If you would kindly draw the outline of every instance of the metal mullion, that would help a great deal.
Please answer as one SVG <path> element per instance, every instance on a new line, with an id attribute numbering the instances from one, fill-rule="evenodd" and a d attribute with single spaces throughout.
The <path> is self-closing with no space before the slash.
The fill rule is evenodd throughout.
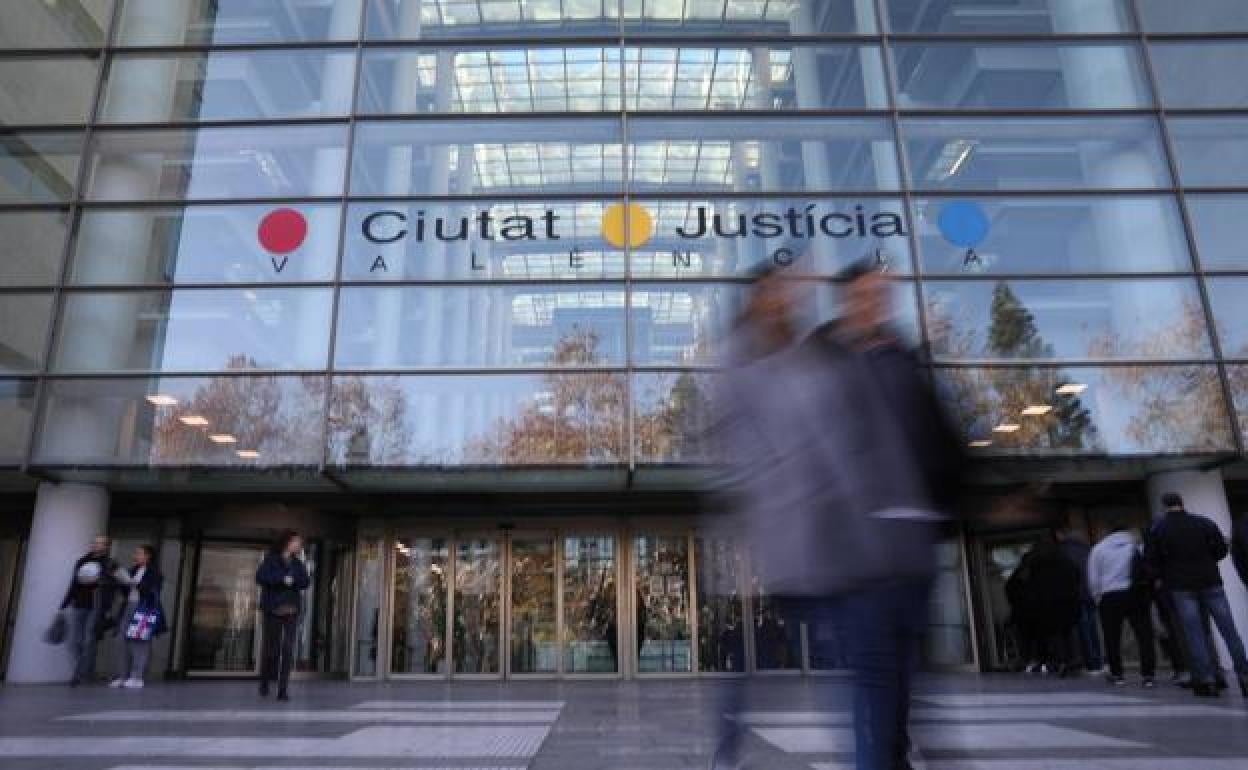
<path id="1" fill-rule="evenodd" d="M 49 375 L 64 304 L 62 296 L 69 274 L 71 254 L 80 226 L 80 203 L 85 195 L 84 187 L 88 178 L 90 165 L 89 160 L 95 120 L 100 106 L 110 60 L 104 53 L 114 37 L 121 12 L 121 3 L 113 3 L 104 42 L 96 72 L 95 88 L 88 114 L 88 122 L 83 128 L 73 195 L 64 208 L 68 222 L 61 250 L 61 263 L 57 281 L 52 290 L 51 309 L 42 349 L 42 357 L 35 387 L 34 403 L 21 466 L 22 473 L 28 473 L 33 463 L 35 449 L 42 433 L 41 424 L 47 409 L 45 402 L 47 396 L 46 379 Z"/>
<path id="2" fill-rule="evenodd" d="M 59 381 L 112 380 L 159 380 L 236 378 L 240 379 L 281 377 L 286 378 L 321 376 L 325 373 L 325 369 L 307 370 L 255 369 L 241 370 L 217 369 L 202 371 L 176 371 L 164 372 L 156 370 L 60 371 L 49 371 L 43 375 L 46 379 Z"/>
<path id="3" fill-rule="evenodd" d="M 361 2 L 357 27 L 358 36 L 355 45 L 354 75 L 345 142 L 344 165 L 344 177 L 340 190 L 339 205 L 340 209 L 338 238 L 334 255 L 335 263 L 334 285 L 332 289 L 327 357 L 325 362 L 324 385 L 321 419 L 321 456 L 319 472 L 324 474 L 329 464 L 329 447 L 331 435 L 331 419 L 332 399 L 335 377 L 337 330 L 339 318 L 342 276 L 346 239 L 356 128 L 358 124 L 357 114 L 361 85 L 364 80 L 363 40 L 368 2 Z"/>
<path id="4" fill-rule="evenodd" d="M 935 369 L 1081 369 L 1099 368 L 1110 369 L 1146 366 L 1159 369 L 1189 367 L 1215 367 L 1219 362 L 1211 358 L 1160 359 L 1125 358 L 1123 359 L 1082 359 L 1076 360 L 1054 359 L 938 359 L 932 361 L 931 366 Z"/>
<path id="5" fill-rule="evenodd" d="M 203 54 L 260 51 L 319 50 L 340 50 L 347 51 L 357 48 L 359 40 L 344 39 L 336 40 L 223 42 L 168 44 L 127 45 L 111 44 L 104 46 L 103 50 L 111 55 L 160 55 Z"/>
<path id="6" fill-rule="evenodd" d="M 162 283 L 90 284 L 67 284 L 64 288 L 68 293 L 76 294 L 155 292 L 182 292 L 227 290 L 302 289 L 333 288 L 335 284 L 331 279 L 321 281 L 293 281 L 288 283 L 266 282 L 240 282 L 236 283 L 222 282 Z M 6 290 L 0 287 L 0 292 Z"/>
<path id="7" fill-rule="evenodd" d="M 131 133 L 146 131 L 197 131 L 201 129 L 290 127 L 332 125 L 346 125 L 354 120 L 351 115 L 342 114 L 322 116 L 258 118 L 250 118 L 234 120 L 188 120 L 137 122 L 115 122 L 97 121 L 94 127 L 101 132 L 112 134 Z M 36 127 L 36 130 L 50 129 L 55 127 Z"/>
<path id="8" fill-rule="evenodd" d="M 219 198 L 195 198 L 189 199 L 167 198 L 132 199 L 84 199 L 79 202 L 79 208 L 87 210 L 102 209 L 195 208 L 260 205 L 306 204 L 310 205 L 339 203 L 342 199 L 341 195 L 333 196 L 302 196 Z M 65 208 L 64 204 L 59 204 L 59 208 Z"/>
<path id="9" fill-rule="evenodd" d="M 618 46 L 620 65 L 618 84 L 620 103 L 619 115 L 621 134 L 622 187 L 624 211 L 624 308 L 625 362 L 626 370 L 624 377 L 627 466 L 626 488 L 632 488 L 636 469 L 636 417 L 634 405 L 634 353 L 635 343 L 633 331 L 633 290 L 634 282 L 631 210 L 634 167 L 634 150 L 632 143 L 627 83 L 627 52 L 625 19 L 621 8 L 618 21 Z M 637 76 L 639 101 L 641 77 L 641 52 L 639 49 Z M 620 657 L 617 653 L 617 673 L 623 675 Z"/>
<path id="10" fill-rule="evenodd" d="M 1121 271 L 1112 272 L 1036 273 L 970 273 L 963 275 L 952 273 L 935 273 L 923 276 L 922 280 L 928 282 L 990 282 L 1009 281 L 1028 282 L 1082 280 L 1093 281 L 1134 280 L 1150 280 L 1157 281 L 1172 280 L 1188 277 L 1197 277 L 1195 272 L 1185 271 L 1137 273 Z"/>
<path id="11" fill-rule="evenodd" d="M 1240 454 L 1248 452 L 1243 429 L 1238 417 L 1234 391 L 1226 365 L 1219 332 L 1195 236 L 1195 226 L 1187 201 L 1178 162 L 1176 147 L 1167 116 L 1168 112 L 1160 97 L 1160 90 L 1150 44 L 1151 37 L 1144 29 L 1137 3 L 1133 0 L 1126 5 L 1143 43 L 1142 63 L 1157 107 L 1157 120 L 1171 180 L 1176 189 L 1176 197 L 1204 314 L 1206 331 L 1220 382 L 1226 416 L 1230 424 L 1232 438 Z"/>

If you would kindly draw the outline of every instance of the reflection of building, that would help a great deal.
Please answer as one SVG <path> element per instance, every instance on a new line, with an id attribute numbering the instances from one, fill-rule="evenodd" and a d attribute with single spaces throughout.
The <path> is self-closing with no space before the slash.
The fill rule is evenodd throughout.
<path id="1" fill-rule="evenodd" d="M 58 0 L 11 0 L 0 31 L 0 496 L 0 554 L 29 552 L 24 572 L 0 562 L 0 610 L 15 618 L 11 677 L 54 677 L 62 661 L 34 641 L 68 559 L 97 529 L 159 543 L 181 629 L 159 655 L 168 670 L 211 675 L 225 651 L 215 635 L 227 624 L 245 669 L 254 628 L 218 607 L 250 606 L 212 560 L 245 574 L 257 542 L 282 525 L 303 527 L 322 551 L 300 667 L 359 676 L 743 670 L 836 666 L 835 629 L 795 627 L 774 610 L 739 549 L 697 526 L 715 346 L 739 310 L 742 277 L 762 261 L 792 262 L 806 280 L 810 323 L 837 313 L 831 275 L 850 260 L 878 252 L 898 277 L 898 325 L 925 347 L 985 466 L 983 498 L 1004 482 L 1055 481 L 1038 507 L 1098 534 L 1111 514 L 1143 515 L 1158 490 L 1175 487 L 1220 521 L 1248 499 L 1240 465 L 1248 419 L 1248 316 L 1239 298 L 1247 287 L 1248 103 L 1235 77 L 1248 61 L 1248 21 L 1238 0 L 1029 0 L 841 0 L 539 3 L 508 0 Z M 1016 552 L 1035 532 L 971 532 L 947 549 L 931 616 L 933 663 L 993 667 L 1003 662 L 995 554 Z M 649 219 L 605 226 L 629 202 Z"/>

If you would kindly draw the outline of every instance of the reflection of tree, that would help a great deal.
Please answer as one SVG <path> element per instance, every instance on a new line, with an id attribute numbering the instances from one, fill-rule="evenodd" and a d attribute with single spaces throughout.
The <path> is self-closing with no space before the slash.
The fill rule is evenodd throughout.
<path id="1" fill-rule="evenodd" d="M 499 421 L 490 435 L 467 448 L 469 458 L 480 462 L 523 463 L 562 462 L 624 462 L 628 456 L 628 381 L 625 372 L 584 371 L 603 362 L 597 351 L 598 338 L 591 332 L 576 330 L 556 343 L 551 366 L 567 371 L 553 371 L 542 376 L 543 387 L 517 416 Z M 679 374 L 669 394 L 634 415 L 635 436 L 639 457 L 679 458 L 690 455 L 709 407 L 694 374 Z"/>
<path id="2" fill-rule="evenodd" d="M 678 462 L 699 462 L 709 459 L 705 433 L 711 421 L 711 405 L 697 374 L 684 372 L 675 376 L 674 383 L 665 376 L 650 381 L 660 392 L 639 394 L 638 404 L 654 404 L 643 411 L 639 405 L 636 419 L 637 449 L 639 459 L 647 461 Z"/>
<path id="3" fill-rule="evenodd" d="M 347 464 L 393 464 L 402 462 L 407 453 L 411 437 L 407 421 L 407 399 L 398 379 L 394 377 L 342 377 L 335 380 L 330 421 L 330 457 Z"/>
<path id="4" fill-rule="evenodd" d="M 1136 364 L 1106 368 L 1105 385 L 1114 391 L 1118 402 L 1132 405 L 1132 413 L 1126 427 L 1127 435 L 1140 446 L 1155 451 L 1202 450 L 1227 449 L 1232 443 L 1226 411 L 1218 406 L 1224 402 L 1221 385 L 1214 369 L 1209 366 L 1164 366 Z M 1092 341 L 1089 355 L 1104 358 L 1166 359 L 1180 352 L 1208 350 L 1208 333 L 1203 310 L 1196 300 L 1184 300 L 1178 322 L 1128 343 L 1108 333 Z"/>
<path id="5" fill-rule="evenodd" d="M 1098 433 L 1091 416 L 1078 395 L 1058 393 L 1057 388 L 1068 380 L 1059 369 L 1035 366 L 948 371 L 943 382 L 955 410 L 966 421 L 974 437 L 985 437 L 994 426 L 1004 423 L 1018 425 L 1017 431 L 993 433 L 993 442 L 1004 447 L 1085 450 L 1100 447 Z M 1040 335 L 1033 315 L 1019 299 L 1006 282 L 999 282 L 994 288 L 985 350 L 992 358 L 1002 360 L 1017 359 L 1032 360 L 1053 358 L 1053 349 Z M 929 310 L 936 350 L 953 358 L 974 357 L 978 348 L 975 332 L 958 332 L 941 307 L 934 305 Z M 1046 413 L 1026 415 L 1022 412 L 1029 407 L 1051 407 Z"/>
<path id="6" fill-rule="evenodd" d="M 220 460 L 227 462 L 239 462 L 235 450 L 254 450 L 260 453 L 259 462 L 319 462 L 321 435 L 320 421 L 314 417 L 320 414 L 324 391 L 324 378 L 315 376 L 283 377 L 268 375 L 224 375 L 211 378 L 175 409 L 160 409 L 154 419 L 152 431 L 153 459 L 162 462 Z M 255 362 L 243 356 L 234 356 L 227 363 L 227 370 L 240 371 L 257 368 Z M 182 420 L 191 416 L 204 418 L 207 424 L 203 427 L 185 424 Z M 236 440 L 232 443 L 216 443 L 211 437 L 229 435 Z"/>

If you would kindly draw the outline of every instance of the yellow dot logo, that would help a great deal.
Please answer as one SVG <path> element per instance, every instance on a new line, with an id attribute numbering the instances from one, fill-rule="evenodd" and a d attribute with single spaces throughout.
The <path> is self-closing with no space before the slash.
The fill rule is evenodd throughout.
<path id="1" fill-rule="evenodd" d="M 637 248 L 647 242 L 653 234 L 653 220 L 651 215 L 642 205 L 635 203 L 615 203 L 604 208 L 602 223 L 602 234 L 606 241 L 617 248 Z"/>

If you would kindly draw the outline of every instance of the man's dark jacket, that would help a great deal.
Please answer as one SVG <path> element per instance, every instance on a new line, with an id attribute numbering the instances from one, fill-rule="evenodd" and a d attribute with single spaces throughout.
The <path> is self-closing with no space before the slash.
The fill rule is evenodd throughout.
<path id="1" fill-rule="evenodd" d="M 1228 544 L 1218 527 L 1210 519 L 1183 511 L 1169 511 L 1153 528 L 1146 557 L 1153 565 L 1165 588 L 1172 591 L 1201 591 L 1223 585 L 1217 564 L 1228 555 Z"/>
<path id="2" fill-rule="evenodd" d="M 286 559 L 279 553 L 269 552 L 257 570 L 256 579 L 261 588 L 261 609 L 272 614 L 281 606 L 293 606 L 301 609 L 301 592 L 309 587 L 310 582 L 308 574 L 302 561 L 296 557 Z M 289 586 L 284 579 L 288 576 L 292 579 Z"/>

